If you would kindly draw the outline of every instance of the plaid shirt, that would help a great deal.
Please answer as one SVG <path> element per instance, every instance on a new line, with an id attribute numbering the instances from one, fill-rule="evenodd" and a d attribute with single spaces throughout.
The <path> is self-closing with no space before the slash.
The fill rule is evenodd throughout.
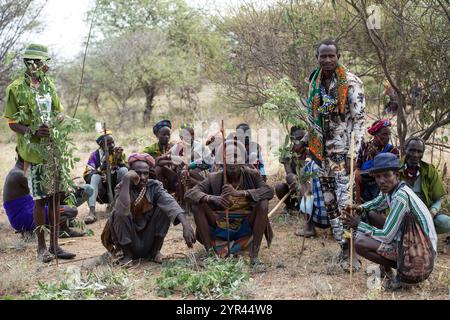
<path id="1" fill-rule="evenodd" d="M 312 192 L 314 199 L 313 203 L 314 205 L 313 210 L 313 214 L 312 216 L 313 222 L 322 227 L 326 227 L 330 226 L 329 219 L 326 211 L 325 204 L 321 188 L 320 182 L 318 177 L 319 169 L 318 165 L 312 160 L 306 164 L 304 169 L 306 173 L 315 174 L 316 177 L 312 177 Z"/>

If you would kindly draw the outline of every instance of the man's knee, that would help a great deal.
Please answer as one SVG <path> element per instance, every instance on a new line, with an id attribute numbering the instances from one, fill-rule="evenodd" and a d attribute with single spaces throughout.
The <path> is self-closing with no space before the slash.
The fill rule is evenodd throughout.
<path id="1" fill-rule="evenodd" d="M 439 214 L 437 215 L 436 215 L 434 219 L 433 219 L 436 231 L 436 233 L 441 234 L 445 233 L 450 232 L 450 217 L 444 214 Z"/>
<path id="2" fill-rule="evenodd" d="M 117 172 L 117 182 L 120 182 L 124 176 L 128 173 L 128 168 L 126 167 L 121 167 Z"/>
<path id="3" fill-rule="evenodd" d="M 201 215 L 205 215 L 207 207 L 206 207 L 207 205 L 206 204 L 194 203 L 191 204 L 191 209 L 194 215 L 194 217 L 197 216 Z"/>
<path id="4" fill-rule="evenodd" d="M 277 182 L 274 187 L 276 195 L 280 199 L 285 196 L 288 191 L 289 193 L 289 189 L 287 184 L 282 182 Z"/>
<path id="5" fill-rule="evenodd" d="M 255 209 L 257 214 L 263 214 L 267 215 L 268 213 L 269 201 L 267 200 L 261 200 L 256 204 Z"/>
<path id="6" fill-rule="evenodd" d="M 101 182 L 101 176 L 98 174 L 93 174 L 91 177 L 90 181 L 90 185 L 94 187 L 94 188 L 98 187 L 98 186 Z"/>

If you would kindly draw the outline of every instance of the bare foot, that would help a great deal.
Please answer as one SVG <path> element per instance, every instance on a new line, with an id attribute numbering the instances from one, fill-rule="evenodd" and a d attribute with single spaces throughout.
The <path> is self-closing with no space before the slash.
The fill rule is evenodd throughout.
<path id="1" fill-rule="evenodd" d="M 158 264 L 162 264 L 163 260 L 163 256 L 158 250 L 158 252 L 155 256 L 155 257 L 150 260 Z"/>

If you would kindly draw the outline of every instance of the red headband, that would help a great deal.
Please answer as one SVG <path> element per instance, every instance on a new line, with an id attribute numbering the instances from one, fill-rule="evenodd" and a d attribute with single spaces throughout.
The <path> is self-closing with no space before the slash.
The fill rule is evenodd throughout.
<path id="1" fill-rule="evenodd" d="M 391 123 L 389 119 L 381 119 L 374 124 L 368 129 L 368 133 L 373 136 L 374 135 L 380 130 L 383 128 L 392 126 L 391 125 Z"/>

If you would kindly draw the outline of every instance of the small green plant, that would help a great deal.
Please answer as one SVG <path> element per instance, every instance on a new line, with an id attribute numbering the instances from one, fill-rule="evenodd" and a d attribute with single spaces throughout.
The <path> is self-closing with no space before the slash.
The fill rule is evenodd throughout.
<path id="1" fill-rule="evenodd" d="M 261 115 L 266 117 L 277 116 L 279 120 L 288 132 L 289 125 L 297 126 L 306 129 L 306 108 L 302 106 L 300 98 L 288 77 L 284 77 L 276 82 L 269 78 L 268 81 L 270 85 L 268 89 L 264 90 L 264 95 L 269 99 L 257 110 Z"/>
<path id="2" fill-rule="evenodd" d="M 125 269 L 115 270 L 109 267 L 102 269 L 100 268 L 88 273 L 82 278 L 79 268 L 74 267 L 67 270 L 64 279 L 54 282 L 39 282 L 35 292 L 25 297 L 26 299 L 35 300 L 88 300 L 121 299 L 125 299 L 129 298 L 132 288 L 129 274 Z"/>
<path id="3" fill-rule="evenodd" d="M 168 297 L 177 292 L 181 293 L 182 297 L 187 297 L 191 295 L 199 299 L 242 299 L 240 289 L 250 278 L 249 272 L 245 270 L 245 264 L 243 258 L 235 259 L 231 258 L 227 259 L 221 259 L 214 257 L 207 257 L 204 261 L 201 267 L 196 264 L 189 263 L 189 260 L 180 260 L 174 263 L 168 263 L 161 276 L 156 279 L 157 293 L 159 296 Z"/>

